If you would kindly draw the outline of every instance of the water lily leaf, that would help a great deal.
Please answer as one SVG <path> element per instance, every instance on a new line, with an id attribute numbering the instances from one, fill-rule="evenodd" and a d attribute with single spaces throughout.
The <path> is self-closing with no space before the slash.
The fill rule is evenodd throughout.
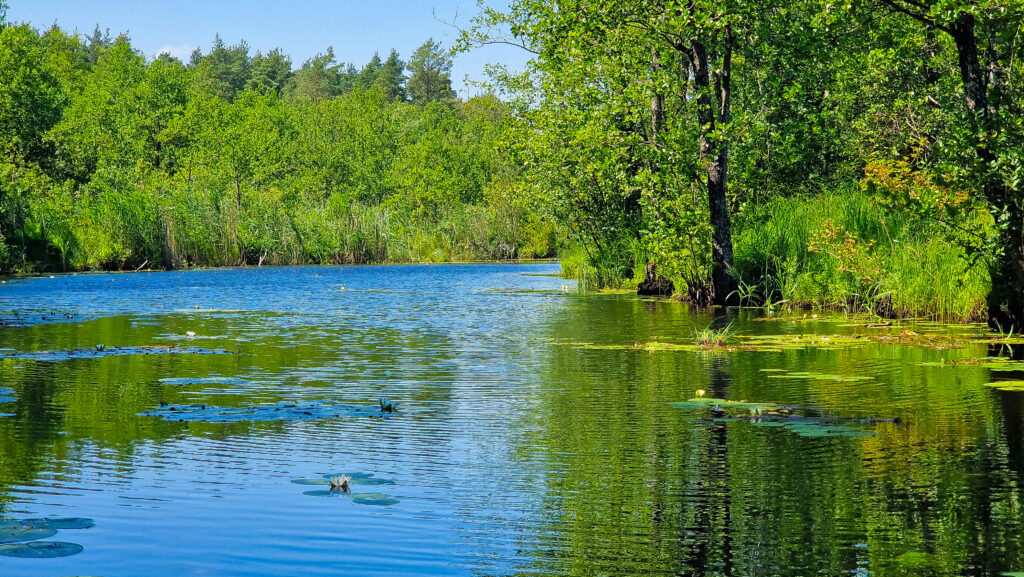
<path id="1" fill-rule="evenodd" d="M 22 520 L 22 523 L 27 526 L 38 527 L 43 527 L 55 529 L 85 529 L 93 527 L 95 523 L 93 519 L 85 518 L 30 518 Z"/>
<path id="2" fill-rule="evenodd" d="M 56 362 L 74 359 L 90 359 L 111 356 L 166 354 L 188 354 L 201 355 L 234 354 L 230 351 L 215 349 L 204 349 L 195 347 L 169 346 L 130 346 L 126 347 L 117 347 L 89 348 L 54 351 L 41 351 L 14 353 L 0 353 L 0 358 L 6 358 L 25 359 L 39 361 Z"/>
<path id="3" fill-rule="evenodd" d="M 326 486 L 331 484 L 327 479 L 292 479 L 291 483 L 302 485 L 311 485 Z"/>
<path id="4" fill-rule="evenodd" d="M 987 368 L 993 371 L 1001 372 L 1018 371 L 1024 371 L 1024 362 L 989 362 L 981 365 L 982 367 Z"/>
<path id="5" fill-rule="evenodd" d="M 702 397 L 700 398 L 694 398 L 687 401 L 669 403 L 671 407 L 687 410 L 706 409 L 710 409 L 717 407 L 722 410 L 732 409 L 743 410 L 773 410 L 778 406 L 770 403 L 761 403 L 741 401 L 732 401 L 723 399 L 709 398 Z"/>
<path id="6" fill-rule="evenodd" d="M 802 372 L 789 373 L 773 375 L 768 375 L 768 378 L 773 378 L 780 379 L 787 378 L 813 380 L 819 380 L 839 382 L 853 382 L 871 380 L 873 377 L 865 376 L 852 376 L 816 373 Z"/>
<path id="7" fill-rule="evenodd" d="M 996 389 L 1006 391 L 1024 391 L 1024 380 L 1008 380 L 1006 381 L 1000 381 L 985 383 L 985 386 L 996 388 Z"/>
<path id="8" fill-rule="evenodd" d="M 353 501 L 353 502 L 364 505 L 387 506 L 393 505 L 399 503 L 399 500 L 388 495 L 380 493 L 354 493 L 349 495 Z"/>
<path id="9" fill-rule="evenodd" d="M 311 490 L 309 491 L 304 491 L 303 494 L 308 496 L 321 497 L 339 497 L 347 494 L 341 491 L 323 490 Z"/>
<path id="10" fill-rule="evenodd" d="M 23 525 L 8 527 L 0 527 L 0 543 L 17 543 L 47 538 L 52 536 L 57 533 L 56 529 L 44 527 L 34 527 L 22 524 Z"/>
<path id="11" fill-rule="evenodd" d="M 175 386 L 202 385 L 244 385 L 250 382 L 237 377 L 215 377 L 196 377 L 166 378 L 160 379 L 160 382 L 166 385 Z"/>
<path id="12" fill-rule="evenodd" d="M 283 402 L 275 404 L 236 408 L 232 407 L 220 407 L 208 405 L 165 405 L 155 410 L 139 413 L 139 416 L 159 417 L 168 421 L 225 423 L 247 421 L 261 422 L 276 421 L 307 421 L 355 416 L 385 417 L 389 415 L 380 411 L 377 407 L 364 407 L 345 405 L 331 405 L 318 402 Z"/>
<path id="13" fill-rule="evenodd" d="M 343 472 L 341 473 L 332 473 L 323 475 L 323 479 L 328 479 L 339 476 L 344 475 L 349 476 L 353 480 L 370 478 L 374 476 L 374 473 L 356 472 Z"/>
<path id="14" fill-rule="evenodd" d="M 36 541 L 36 542 L 7 545 L 0 545 L 0 555 L 9 557 L 30 558 L 53 558 L 69 556 L 79 553 L 83 550 L 83 546 L 73 543 L 49 541 Z"/>

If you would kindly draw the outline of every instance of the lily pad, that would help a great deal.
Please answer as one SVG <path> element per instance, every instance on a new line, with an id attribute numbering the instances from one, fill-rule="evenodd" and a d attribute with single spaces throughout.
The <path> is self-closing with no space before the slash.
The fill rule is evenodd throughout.
<path id="1" fill-rule="evenodd" d="M 250 382 L 236 377 L 183 377 L 181 378 L 166 378 L 160 379 L 160 382 L 166 385 L 175 386 L 202 385 L 244 385 Z"/>
<path id="2" fill-rule="evenodd" d="M 51 528 L 54 529 L 85 529 L 92 528 L 95 524 L 94 519 L 84 518 L 29 518 L 21 521 L 26 526 Z"/>
<path id="3" fill-rule="evenodd" d="M 352 480 L 369 478 L 374 476 L 374 473 L 356 472 L 342 472 L 338 473 L 330 473 L 322 476 L 324 480 L 332 478 L 330 477 L 335 477 L 343 475 L 350 477 Z"/>
<path id="4" fill-rule="evenodd" d="M 319 402 L 284 402 L 275 404 L 236 408 L 232 407 L 220 407 L 208 405 L 165 405 L 155 410 L 139 413 L 139 416 L 148 416 L 159 417 L 167 421 L 188 422 L 204 422 L 221 423 L 250 421 L 257 422 L 280 421 L 308 421 L 359 416 L 387 416 L 376 407 L 365 407 L 346 405 L 332 405 Z"/>
<path id="5" fill-rule="evenodd" d="M 1000 381 L 985 383 L 986 386 L 1005 391 L 1024 391 L 1024 380 L 1008 380 L 1006 381 Z"/>
<path id="6" fill-rule="evenodd" d="M 63 557 L 73 555 L 82 551 L 83 547 L 78 544 L 65 542 L 45 541 L 36 541 L 36 542 L 5 545 L 0 545 L 0 555 L 9 557 L 30 558 L 52 558 Z"/>
<path id="7" fill-rule="evenodd" d="M 128 346 L 126 347 L 99 347 L 54 351 L 41 351 L 0 354 L 0 358 L 10 358 L 52 362 L 56 362 L 77 359 L 90 359 L 111 356 L 145 355 L 160 354 L 190 354 L 201 355 L 234 354 L 230 351 L 176 346 Z"/>
<path id="8" fill-rule="evenodd" d="M 694 398 L 686 401 L 670 403 L 671 407 L 687 410 L 706 409 L 710 409 L 717 408 L 721 410 L 733 409 L 754 411 L 775 409 L 778 406 L 770 403 L 758 403 L 742 401 L 734 401 L 722 399 L 710 398 L 700 397 L 702 398 Z"/>
<path id="9" fill-rule="evenodd" d="M 16 526 L 0 528 L 0 543 L 17 543 L 47 538 L 52 536 L 57 533 L 56 529 L 45 527 L 35 527 L 23 524 Z"/>
<path id="10" fill-rule="evenodd" d="M 302 492 L 304 495 L 318 497 L 340 497 L 346 495 L 343 491 L 323 490 L 310 490 Z"/>
<path id="11" fill-rule="evenodd" d="M 396 504 L 400 502 L 400 500 L 385 494 L 379 493 L 354 493 L 349 496 L 356 503 L 365 505 L 388 506 Z"/>
<path id="12" fill-rule="evenodd" d="M 291 483 L 302 485 L 329 486 L 330 482 L 326 479 L 292 479 Z"/>
<path id="13" fill-rule="evenodd" d="M 349 483 L 355 485 L 391 485 L 395 484 L 394 481 L 387 479 L 375 477 L 373 473 L 336 473 L 338 474 L 325 475 L 324 480 L 341 475 L 345 475 L 350 477 Z"/>
<path id="14" fill-rule="evenodd" d="M 853 376 L 829 374 L 802 372 L 791 372 L 778 374 L 768 375 L 768 378 L 778 379 L 789 378 L 797 379 L 816 380 L 840 382 L 853 382 L 871 380 L 873 377 L 863 376 Z"/>

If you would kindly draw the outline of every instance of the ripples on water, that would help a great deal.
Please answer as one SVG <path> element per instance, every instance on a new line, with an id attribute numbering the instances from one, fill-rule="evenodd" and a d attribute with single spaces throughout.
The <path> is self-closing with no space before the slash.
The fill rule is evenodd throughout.
<path id="1" fill-rule="evenodd" d="M 0 360 L 0 386 L 14 389 L 15 402 L 0 405 L 0 448 L 0 517 L 79 516 L 96 519 L 96 527 L 67 536 L 86 547 L 79 555 L 55 560 L 0 559 L 0 574 L 5 575 L 988 575 L 1024 568 L 1021 523 L 1022 421 L 1019 395 L 986 389 L 989 371 L 979 367 L 925 367 L 923 362 L 989 354 L 984 347 L 946 352 L 878 344 L 835 350 L 714 353 L 586 349 L 556 344 L 556 340 L 624 345 L 656 339 L 687 343 L 696 327 L 732 321 L 743 333 L 848 332 L 841 319 L 764 324 L 743 311 L 721 319 L 675 302 L 561 292 L 565 280 L 535 274 L 557 272 L 557 265 L 246 269 L 122 275 L 87 275 L 7 281 L 0 295 L 0 354 L 77 348 L 184 345 L 232 352 L 227 355 L 133 355 L 48 361 L 12 357 Z M 902 420 L 873 425 L 871 438 L 807 437 L 745 421 L 713 422 L 706 413 L 670 408 L 669 403 L 690 398 L 698 388 L 716 397 L 814 407 L 837 416 Z M 400 413 L 388 419 L 358 417 L 306 422 L 176 423 L 137 415 L 162 403 L 237 406 L 308 400 L 368 407 L 382 396 L 397 401 Z M 362 471 L 396 482 L 382 487 L 400 502 L 378 507 L 308 496 L 292 481 L 339 471 Z M 795 378 L 777 370 L 871 377 L 856 383 Z"/>

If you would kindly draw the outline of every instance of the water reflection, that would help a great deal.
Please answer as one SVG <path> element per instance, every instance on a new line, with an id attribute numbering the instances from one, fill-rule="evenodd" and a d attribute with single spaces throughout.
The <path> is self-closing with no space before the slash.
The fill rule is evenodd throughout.
<path id="1" fill-rule="evenodd" d="M 527 572 L 536 574 L 835 575 L 998 575 L 1021 565 L 1020 487 L 1020 397 L 985 389 L 988 370 L 922 367 L 921 363 L 954 356 L 985 355 L 985 349 L 945 352 L 870 343 L 862 347 L 833 350 L 807 349 L 777 353 L 649 352 L 642 350 L 589 350 L 555 346 L 545 367 L 547 380 L 577 373 L 566 388 L 543 390 L 550 411 L 535 443 L 546 449 L 548 459 L 566 464 L 550 480 L 546 510 L 559 512 L 548 520 L 548 535 L 563 547 L 541 547 L 552 553 Z M 743 420 L 721 422 L 706 413 L 666 411 L 667 402 L 689 398 L 697 388 L 717 397 L 823 408 L 837 415 L 900 419 L 876 425 L 878 436 L 862 438 L 810 438 Z M 589 333 L 582 341 L 607 343 L 643 342 L 681 330 L 660 322 L 671 313 L 638 324 L 635 303 L 597 304 L 606 334 Z M 872 377 L 859 381 L 769 378 L 764 370 L 796 370 Z M 563 327 L 584 325 L 592 312 L 584 306 L 568 309 L 551 327 L 555 335 L 574 332 Z M 745 333 L 766 328 L 743 313 L 736 318 L 716 317 L 711 325 L 734 322 Z M 689 317 L 684 324 L 707 327 L 707 319 Z M 835 325 L 826 328 L 804 326 L 804 330 L 838 331 Z M 560 414 L 558 407 L 577 407 L 571 414 Z"/>
<path id="2" fill-rule="evenodd" d="M 15 391 L 0 420 L 0 516 L 82 516 L 97 520 L 81 537 L 84 552 L 61 560 L 61 574 L 148 575 L 350 574 L 371 575 L 994 575 L 1024 568 L 1020 511 L 1024 448 L 1024 402 L 1020 393 L 987 389 L 990 370 L 979 366 L 926 366 L 931 362 L 1012 352 L 983 346 L 946 352 L 876 342 L 838 349 L 718 352 L 581 349 L 556 344 L 558 339 L 603 344 L 689 341 L 697 329 L 729 326 L 745 334 L 851 332 L 839 318 L 762 323 L 752 312 L 692 310 L 678 302 L 560 291 L 563 279 L 531 275 L 556 271 L 557 265 L 503 266 L 301 268 L 65 277 L 12 282 L 0 290 L 0 318 L 22 319 L 0 329 L 0 384 Z M 747 419 L 721 420 L 705 411 L 672 408 L 699 388 L 714 397 L 808 407 L 841 417 L 888 419 L 871 426 L 873 437 L 809 437 Z M 288 401 L 371 406 L 382 396 L 397 400 L 399 413 L 388 419 L 347 418 L 297 422 L 172 422 L 138 415 L 166 403 L 243 407 Z M 346 499 L 310 499 L 292 482 L 338 471 L 364 471 L 395 482 L 386 489 L 395 502 L 371 507 Z M 185 345 L 228 350 L 226 355 L 124 355 L 54 361 L 9 357 L 12 352 L 89 348 Z M 2 575 L 39 575 L 40 560 L 0 560 Z M 797 372 L 848 377 L 858 380 L 797 377 Z"/>

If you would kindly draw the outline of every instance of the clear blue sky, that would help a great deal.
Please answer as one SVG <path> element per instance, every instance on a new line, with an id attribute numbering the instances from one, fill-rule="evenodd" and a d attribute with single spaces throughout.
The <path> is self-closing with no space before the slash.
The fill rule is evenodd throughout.
<path id="1" fill-rule="evenodd" d="M 65 29 L 89 35 L 97 24 L 115 36 L 123 31 L 129 34 L 135 47 L 150 57 L 165 51 L 186 61 L 193 48 L 208 49 L 215 34 L 219 33 L 226 44 L 231 45 L 244 38 L 253 52 L 280 48 L 291 57 L 295 66 L 333 45 L 337 59 L 363 66 L 377 50 L 384 58 L 392 47 L 405 59 L 430 36 L 450 47 L 457 32 L 444 23 L 457 19 L 464 26 L 476 11 L 476 0 L 294 0 L 290 2 L 278 0 L 9 0 L 8 22 L 30 22 L 35 28 L 44 29 L 55 23 Z M 464 76 L 480 80 L 485 63 L 505 63 L 519 70 L 530 55 L 514 47 L 490 46 L 456 57 L 452 77 L 454 86 L 462 96 L 470 96 L 476 91 L 463 85 Z M 503 8 L 506 0 L 491 0 L 490 5 Z"/>

